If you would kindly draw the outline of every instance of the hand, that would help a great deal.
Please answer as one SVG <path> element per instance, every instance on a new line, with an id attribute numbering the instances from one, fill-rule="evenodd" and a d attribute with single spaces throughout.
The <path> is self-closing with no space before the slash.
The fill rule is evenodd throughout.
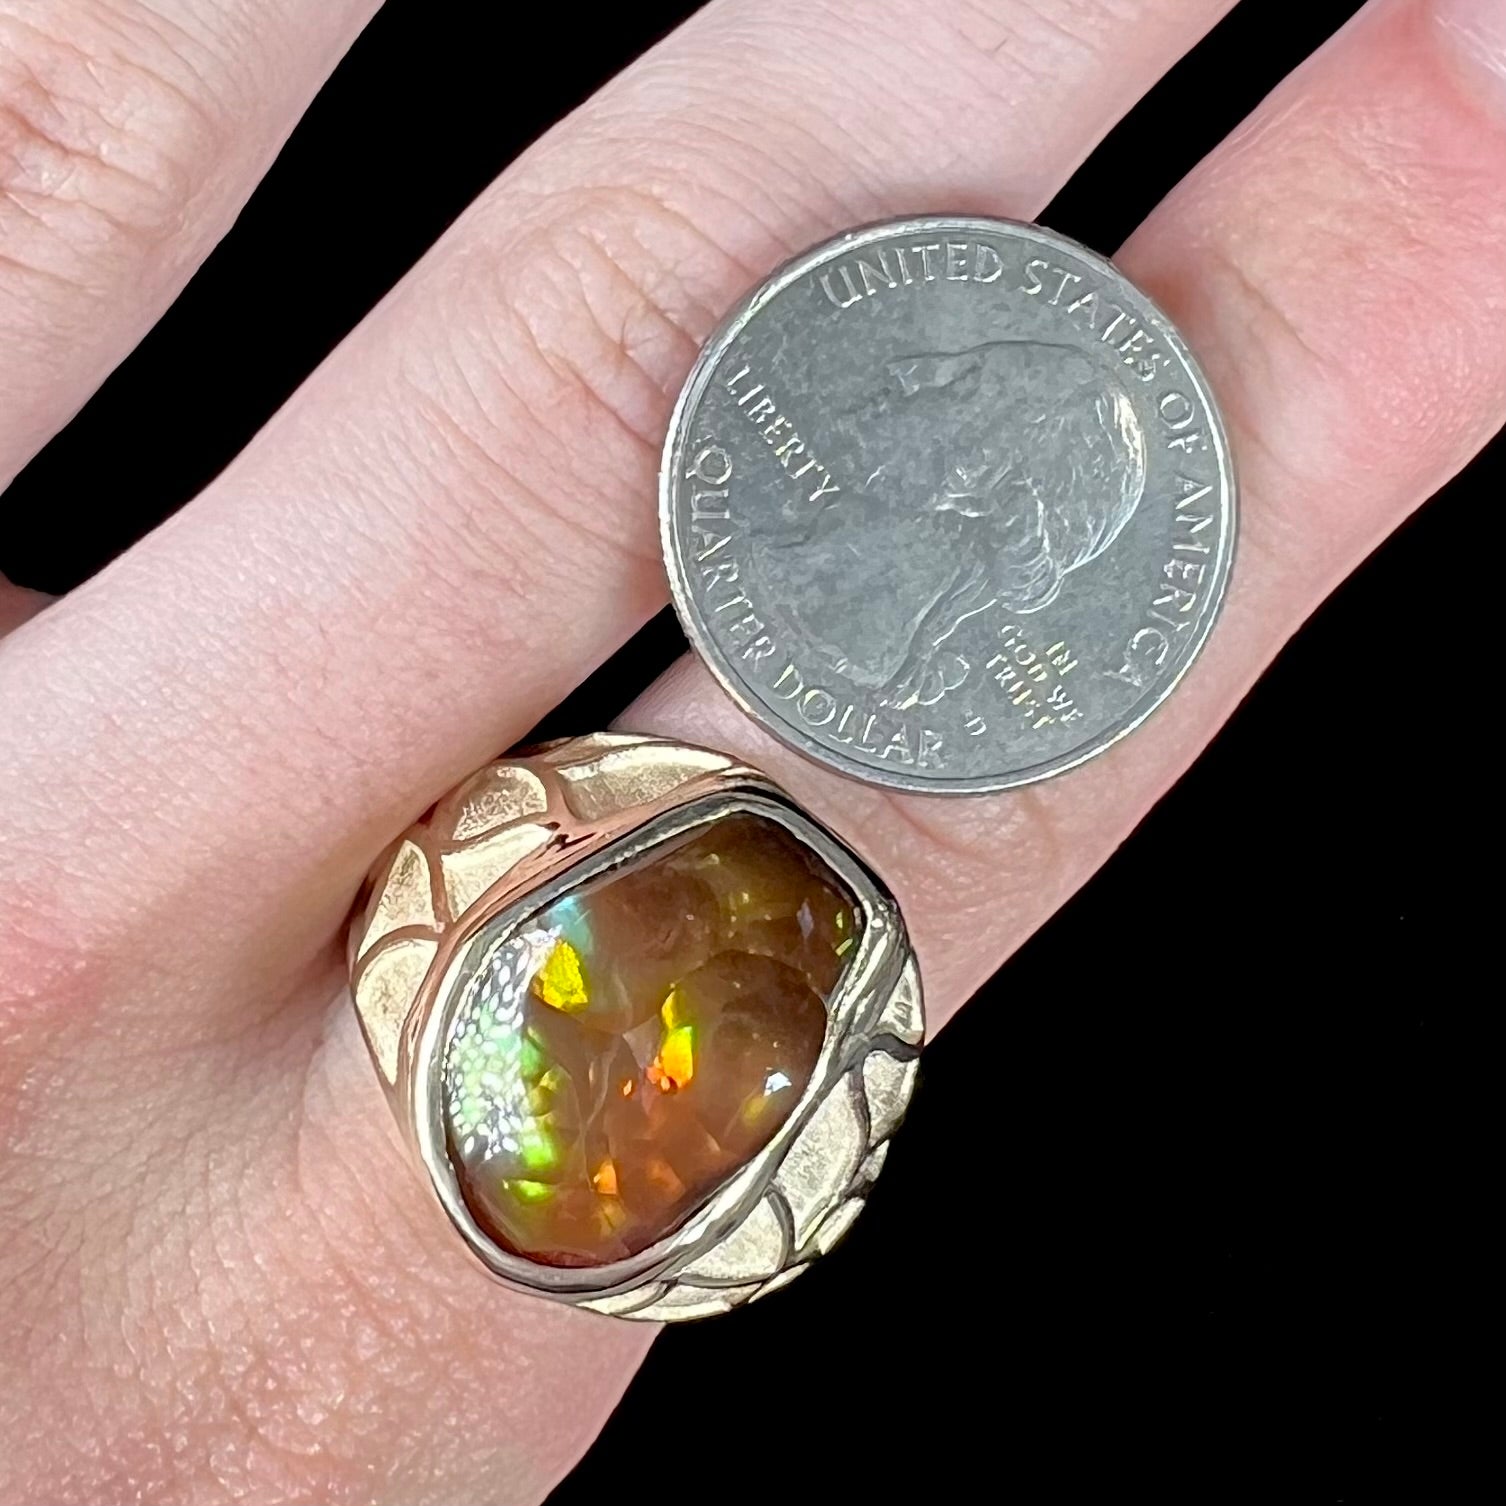
<path id="1" fill-rule="evenodd" d="M 667 409 L 702 337 L 733 297 L 785 255 L 847 224 L 932 206 L 1030 218 L 1113 122 L 1227 6 L 1227 0 L 973 0 L 720 0 L 509 169 L 193 505 L 82 589 L 49 607 L 16 590 L 0 596 L 0 619 L 17 626 L 0 648 L 0 1360 L 0 1500 L 537 1500 L 593 1436 L 651 1336 L 496 1289 L 451 1245 L 397 1142 L 342 992 L 342 920 L 370 860 L 437 795 L 519 736 L 664 602 L 651 499 Z M 623 716 L 627 726 L 713 743 L 762 764 L 866 853 L 903 901 L 924 967 L 933 1026 L 942 1022 L 1106 855 L 1201 748 L 1260 669 L 1333 582 L 1471 455 L 1506 417 L 1506 8 L 1496 0 L 1378 0 L 1155 211 L 1118 259 L 1178 319 L 1228 410 L 1243 481 L 1241 553 L 1228 610 L 1199 666 L 1152 722 L 1090 767 L 1019 795 L 954 804 L 900 799 L 831 778 L 760 737 L 687 659 Z M 221 232 L 329 66 L 375 6 L 368 0 L 0 0 L 0 471 L 12 476 L 140 337 Z"/>

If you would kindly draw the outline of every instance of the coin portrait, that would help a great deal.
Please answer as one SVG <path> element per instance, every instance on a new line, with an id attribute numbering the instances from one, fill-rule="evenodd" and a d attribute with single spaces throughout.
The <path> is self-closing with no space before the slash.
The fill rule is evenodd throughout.
<path id="1" fill-rule="evenodd" d="M 964 621 L 993 607 L 1028 615 L 1054 602 L 1068 574 L 1097 557 L 1116 538 L 1140 501 L 1146 474 L 1145 437 L 1125 389 L 1070 347 L 1027 341 L 997 341 L 955 353 L 931 353 L 886 362 L 883 392 L 873 407 L 889 406 L 888 424 L 855 424 L 857 434 L 874 433 L 891 459 L 878 461 L 855 496 L 829 495 L 789 539 L 776 532 L 765 547 L 796 550 L 786 569 L 793 580 L 802 572 L 799 554 L 824 534 L 838 535 L 852 510 L 877 556 L 905 546 L 915 529 L 926 529 L 938 546 L 916 562 L 925 573 L 903 611 L 864 590 L 863 573 L 854 569 L 832 590 L 794 596 L 790 610 L 829 666 L 897 710 L 933 705 L 965 682 L 966 664 L 947 644 Z M 753 525 L 754 557 L 765 541 Z"/>
<path id="2" fill-rule="evenodd" d="M 1204 377 L 1163 314 L 1101 258 L 1039 227 L 980 220 L 934 219 L 870 227 L 808 252 L 757 289 L 708 344 L 675 413 L 663 470 L 661 525 L 677 605 L 692 641 L 741 706 L 806 754 L 869 781 L 925 792 L 969 793 L 1021 784 L 1076 765 L 1134 727 L 1164 698 L 1195 656 L 1217 614 L 1234 537 L 1234 482 L 1221 423 Z"/>

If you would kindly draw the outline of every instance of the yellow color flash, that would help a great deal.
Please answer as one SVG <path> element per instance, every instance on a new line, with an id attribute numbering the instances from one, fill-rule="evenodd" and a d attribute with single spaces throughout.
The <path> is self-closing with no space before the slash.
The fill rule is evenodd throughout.
<path id="1" fill-rule="evenodd" d="M 647 1069 L 648 1080 L 665 1093 L 684 1089 L 694 1078 L 694 1031 L 691 1025 L 679 1025 L 666 1033 L 657 1056 Z"/>
<path id="2" fill-rule="evenodd" d="M 608 1197 L 615 1197 L 618 1193 L 618 1180 L 615 1166 L 611 1158 L 603 1160 L 591 1178 L 593 1187 L 598 1193 Z"/>
<path id="3" fill-rule="evenodd" d="M 532 982 L 532 991 L 544 1003 L 565 1013 L 575 1013 L 585 1008 L 590 1001 L 578 953 L 569 942 L 558 940 Z"/>
<path id="4" fill-rule="evenodd" d="M 672 1030 L 689 1024 L 688 1012 L 678 988 L 672 988 L 662 1004 L 660 1010 L 661 1019 L 666 1029 Z"/>

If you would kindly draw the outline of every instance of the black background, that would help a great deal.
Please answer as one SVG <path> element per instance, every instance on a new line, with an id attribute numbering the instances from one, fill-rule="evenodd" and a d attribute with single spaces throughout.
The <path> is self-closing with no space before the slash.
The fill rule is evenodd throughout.
<path id="1" fill-rule="evenodd" d="M 1465 1069 L 1484 953 L 1467 893 L 1483 795 L 1481 643 L 1461 617 L 1482 516 L 1495 524 L 1506 468 L 1500 441 L 1325 605 L 1255 691 L 1214 747 L 1080 896 L 1008 965 L 927 1052 L 921 1092 L 870 1210 L 841 1254 L 759 1309 L 664 1335 L 599 1442 L 553 1499 L 561 1506 L 647 1498 L 746 1501 L 1148 1498 L 1164 1502 L 1463 1500 L 1445 1484 L 1473 1421 L 1453 1382 L 1474 1321 L 1467 1270 L 1478 1106 Z M 15 486 L 7 502 L 0 569 L 23 584 L 66 590 L 161 519 L 214 475 L 334 343 L 517 150 L 694 7 L 646 4 L 593 11 L 521 43 L 513 6 L 392 0 L 325 91 L 235 230 L 158 329 Z M 1247 4 L 1177 68 L 1096 154 L 1042 220 L 1105 250 L 1355 6 Z M 663 617 L 550 720 L 563 731 L 602 725 L 683 646 Z"/>

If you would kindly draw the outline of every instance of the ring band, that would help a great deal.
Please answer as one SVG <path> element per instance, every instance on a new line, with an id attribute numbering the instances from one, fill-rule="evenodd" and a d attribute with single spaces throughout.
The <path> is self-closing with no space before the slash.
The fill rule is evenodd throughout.
<path id="1" fill-rule="evenodd" d="M 623 1317 L 674 1321 L 722 1312 L 785 1285 L 840 1239 L 861 1209 L 912 1093 L 924 1023 L 918 970 L 896 903 L 862 861 L 761 773 L 708 750 L 643 737 L 600 734 L 549 745 L 487 766 L 441 800 L 373 869 L 350 932 L 351 987 L 363 1034 L 394 1111 L 452 1225 L 489 1272 L 516 1289 Z"/>

